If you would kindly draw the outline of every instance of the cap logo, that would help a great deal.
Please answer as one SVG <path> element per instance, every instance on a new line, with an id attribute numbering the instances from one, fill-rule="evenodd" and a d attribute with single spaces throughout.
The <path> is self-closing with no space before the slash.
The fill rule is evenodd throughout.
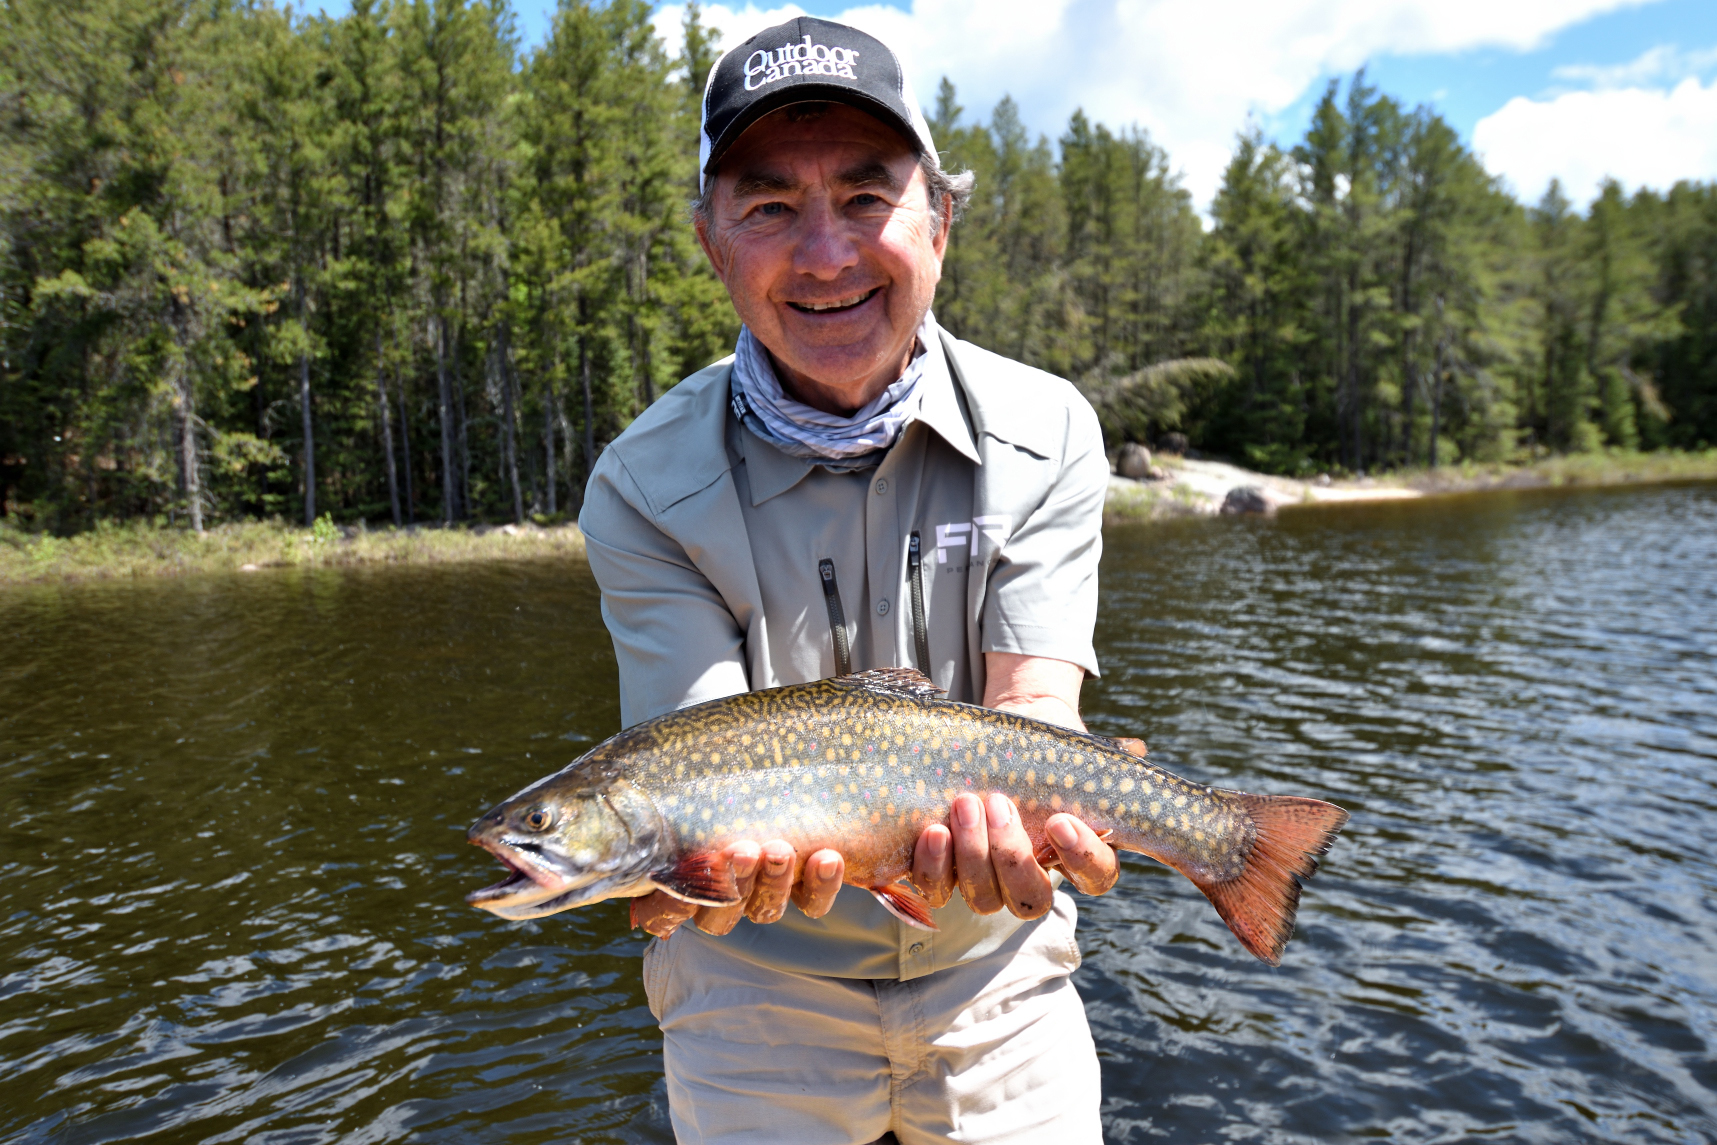
<path id="1" fill-rule="evenodd" d="M 797 76 L 829 76 L 848 79 L 856 79 L 853 67 L 860 54 L 852 49 L 815 44 L 809 34 L 805 34 L 802 43 L 787 43 L 775 51 L 755 50 L 744 63 L 745 90 L 754 91 L 785 78 Z"/>

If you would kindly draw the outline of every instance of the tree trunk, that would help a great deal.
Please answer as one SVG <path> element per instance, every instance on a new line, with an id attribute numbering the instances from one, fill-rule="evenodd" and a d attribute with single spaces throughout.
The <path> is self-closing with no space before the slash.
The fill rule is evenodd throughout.
<path id="1" fill-rule="evenodd" d="M 387 479 L 393 523 L 398 528 L 402 523 L 402 518 L 390 413 L 385 384 L 385 367 L 381 329 L 379 323 L 376 330 L 377 364 L 377 392 L 384 446 Z"/>
<path id="2" fill-rule="evenodd" d="M 558 405 L 558 400 L 551 375 L 546 390 L 543 410 L 544 428 L 545 477 L 546 495 L 546 512 L 551 516 L 557 514 L 557 483 L 555 461 L 555 411 Z"/>
<path id="3" fill-rule="evenodd" d="M 396 390 L 400 416 L 400 440 L 403 465 L 405 512 L 406 524 L 415 524 L 415 508 L 411 456 L 411 439 L 409 430 L 407 401 L 404 384 L 396 368 L 395 375 Z"/>
<path id="4" fill-rule="evenodd" d="M 196 419 L 190 372 L 182 358 L 177 367 L 178 376 L 179 402 L 181 409 L 181 440 L 180 447 L 183 481 L 191 527 L 199 535 L 204 532 L 200 490 L 200 479 L 195 429 Z"/>
<path id="5" fill-rule="evenodd" d="M 469 516 L 472 510 L 468 434 L 468 410 L 462 374 L 459 368 L 460 354 L 460 328 L 456 326 L 449 357 L 449 370 L 453 381 L 454 393 L 457 403 L 457 442 L 460 466 L 459 502 L 462 517 Z"/>
<path id="6" fill-rule="evenodd" d="M 312 526 L 316 518 L 316 502 L 315 498 L 316 480 L 309 359 L 307 349 L 302 349 L 299 356 L 300 393 L 304 447 L 304 510 L 306 527 Z M 300 279 L 299 290 L 299 314 L 302 333 L 307 339 L 308 333 L 306 292 Z"/>
<path id="7" fill-rule="evenodd" d="M 583 426 L 584 478 L 587 484 L 593 470 L 595 461 L 593 396 L 591 387 L 590 364 L 585 335 L 580 336 L 580 367 L 583 408 Z M 582 499 L 578 497 L 569 499 L 581 507 Z"/>
<path id="8" fill-rule="evenodd" d="M 1446 367 L 1446 337 L 1439 338 L 1437 354 L 1436 375 L 1432 389 L 1431 410 L 1430 442 L 1428 454 L 1429 467 L 1434 469 L 1438 464 L 1438 437 L 1440 430 L 1440 416 Z"/>
<path id="9" fill-rule="evenodd" d="M 523 524 L 524 513 L 516 445 L 515 409 L 516 405 L 515 381 L 505 327 L 501 327 L 498 341 L 503 399 L 503 443 L 504 457 L 511 486 L 515 524 Z"/>
<path id="10" fill-rule="evenodd" d="M 454 453 L 451 392 L 446 363 L 446 326 L 444 318 L 437 316 L 434 320 L 436 325 L 435 344 L 441 438 L 441 478 L 443 497 L 443 522 L 451 526 L 457 515 L 457 490 L 454 466 Z"/>

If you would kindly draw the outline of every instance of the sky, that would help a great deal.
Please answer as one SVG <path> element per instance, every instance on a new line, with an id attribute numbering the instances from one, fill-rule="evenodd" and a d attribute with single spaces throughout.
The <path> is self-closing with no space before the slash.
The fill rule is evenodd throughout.
<path id="1" fill-rule="evenodd" d="M 968 119 L 984 119 L 1005 94 L 1014 97 L 1030 130 L 1056 138 L 1078 107 L 1099 123 L 1143 126 L 1166 150 L 1201 210 L 1208 208 L 1238 133 L 1253 125 L 1284 146 L 1297 141 L 1327 84 L 1365 66 L 1368 80 L 1409 106 L 1426 104 L 1444 116 L 1519 198 L 1535 202 L 1555 177 L 1578 206 L 1589 201 L 1607 176 L 1628 190 L 1668 187 L 1679 179 L 1717 179 L 1717 0 L 912 0 L 856 6 L 819 0 L 760 7 L 753 3 L 704 5 L 704 21 L 722 30 L 723 47 L 793 15 L 810 14 L 844 20 L 877 35 L 899 51 L 927 111 L 944 74 L 953 81 Z M 513 0 L 526 45 L 542 42 L 554 0 Z M 680 5 L 660 4 L 654 20 L 673 51 L 679 47 Z M 306 0 L 313 6 L 341 12 L 342 0 Z"/>

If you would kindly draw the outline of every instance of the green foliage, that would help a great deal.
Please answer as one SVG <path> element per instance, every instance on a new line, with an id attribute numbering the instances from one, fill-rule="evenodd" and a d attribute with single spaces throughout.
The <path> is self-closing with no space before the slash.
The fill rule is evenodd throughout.
<path id="1" fill-rule="evenodd" d="M 280 515 L 307 521 L 560 520 L 575 512 L 599 451 L 669 386 L 731 350 L 738 320 L 696 243 L 685 204 L 695 191 L 697 107 L 718 37 L 688 5 L 682 55 L 667 57 L 643 0 L 561 0 L 547 41 L 522 57 L 506 0 L 357 0 L 337 19 L 262 0 L 9 0 L 0 18 L 0 495 L 32 535 L 67 534 L 118 519 L 188 527 Z M 1504 193 L 1444 121 L 1379 93 L 1361 76 L 1326 91 L 1300 144 L 1285 151 L 1253 132 L 1241 136 L 1205 223 L 1153 139 L 1076 112 L 1058 140 L 1031 136 L 1011 99 L 971 122 L 944 80 L 931 119 L 947 168 L 975 172 L 976 194 L 947 246 L 936 314 L 952 333 L 1074 380 L 1096 404 L 1111 443 L 1184 432 L 1197 448 L 1276 472 L 1502 462 L 1564 450 L 1703 447 L 1717 439 L 1717 188 L 1696 184 L 1626 197 L 1613 184 L 1582 214 L 1556 189 L 1528 210 Z"/>

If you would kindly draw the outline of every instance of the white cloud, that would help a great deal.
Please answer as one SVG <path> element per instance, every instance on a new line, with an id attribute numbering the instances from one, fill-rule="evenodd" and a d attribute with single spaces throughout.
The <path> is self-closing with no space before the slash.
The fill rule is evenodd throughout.
<path id="1" fill-rule="evenodd" d="M 1473 144 L 1491 170 L 1506 177 L 1520 196 L 1530 202 L 1541 197 L 1553 177 L 1561 179 L 1565 194 L 1579 207 L 1593 198 L 1605 176 L 1614 176 L 1630 191 L 1646 185 L 1665 189 L 1680 179 L 1709 179 L 1717 175 L 1717 80 L 1707 86 L 1690 77 L 1669 90 L 1639 87 L 1567 92 L 1542 100 L 1515 98 L 1476 125 Z"/>
<path id="2" fill-rule="evenodd" d="M 1554 32 L 1606 11 L 1648 3 L 1652 0 L 1204 0 L 914 0 L 910 13 L 886 6 L 854 7 L 838 17 L 878 35 L 902 53 L 927 111 L 943 74 L 953 81 L 970 118 L 985 118 L 1003 95 L 1013 95 L 1032 129 L 1056 136 L 1076 108 L 1110 125 L 1141 124 L 1166 148 L 1201 206 L 1209 203 L 1231 152 L 1234 136 L 1254 113 L 1267 118 L 1293 104 L 1320 76 L 1354 69 L 1376 54 L 1443 54 L 1484 46 L 1524 51 L 1540 45 Z M 729 44 L 801 11 L 789 6 L 761 9 L 749 3 L 744 9 L 710 4 L 705 16 Z M 678 46 L 680 8 L 667 5 L 657 13 L 657 27 Z"/>
<path id="3" fill-rule="evenodd" d="M 1559 66 L 1551 71 L 1554 78 L 1605 89 L 1671 83 L 1693 76 L 1701 75 L 1717 64 L 1717 48 L 1691 52 L 1667 44 L 1653 47 L 1631 61 L 1617 65 L 1600 65 L 1580 64 Z"/>

